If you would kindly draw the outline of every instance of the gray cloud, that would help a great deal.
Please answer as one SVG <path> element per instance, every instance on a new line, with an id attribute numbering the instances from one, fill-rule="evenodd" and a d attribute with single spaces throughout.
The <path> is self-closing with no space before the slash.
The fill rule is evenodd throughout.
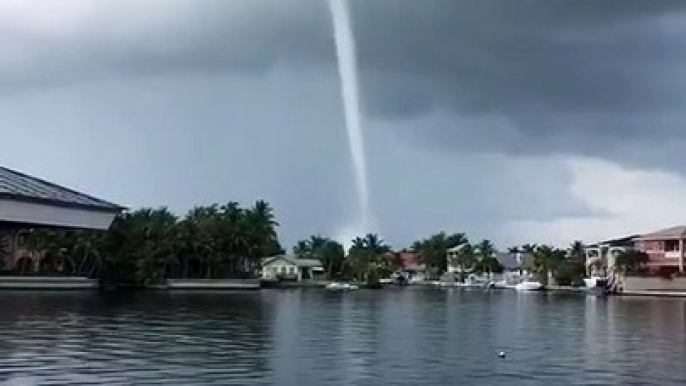
<path id="1" fill-rule="evenodd" d="M 622 146 L 612 141 L 659 136 L 664 139 L 684 138 L 680 125 L 686 116 L 679 111 L 686 101 L 683 67 L 686 63 L 686 27 L 683 22 L 686 5 L 681 1 L 612 0 L 596 2 L 524 0 L 516 1 L 482 0 L 452 1 L 352 0 L 352 7 L 362 73 L 362 87 L 368 115 L 380 120 L 399 120 L 442 113 L 460 120 L 499 120 L 515 131 L 514 140 L 491 148 L 487 147 L 498 128 L 488 126 L 467 135 L 486 138 L 476 150 L 515 152 L 597 152 L 601 148 L 610 156 L 624 157 Z M 326 2 L 316 0 L 204 1 L 202 8 L 185 0 L 174 0 L 166 8 L 137 10 L 132 2 L 104 2 L 99 11 L 85 18 L 82 27 L 56 36 L 21 33 L 22 23 L 14 31 L 12 48 L 28 60 L 0 67 L 0 90 L 18 91 L 27 87 L 78 83 L 92 78 L 146 76 L 173 73 L 223 74 L 237 72 L 260 75 L 279 65 L 301 67 L 303 72 L 314 71 L 322 64 L 332 68 L 334 57 Z M 423 143 L 430 147 L 455 146 L 470 128 L 445 126 L 440 133 L 427 132 Z"/>

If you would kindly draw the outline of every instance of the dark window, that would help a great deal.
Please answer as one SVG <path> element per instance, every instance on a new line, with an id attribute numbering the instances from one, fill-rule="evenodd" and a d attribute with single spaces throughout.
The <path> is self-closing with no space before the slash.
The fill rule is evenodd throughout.
<path id="1" fill-rule="evenodd" d="M 675 240 L 669 240 L 665 241 L 665 251 L 668 252 L 672 252 L 679 251 L 679 241 Z"/>

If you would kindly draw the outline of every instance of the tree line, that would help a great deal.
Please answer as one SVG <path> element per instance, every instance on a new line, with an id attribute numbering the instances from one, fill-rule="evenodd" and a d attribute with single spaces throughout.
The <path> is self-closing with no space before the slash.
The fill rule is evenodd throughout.
<path id="1" fill-rule="evenodd" d="M 341 244 L 332 239 L 320 236 L 313 236 L 306 240 L 299 241 L 293 250 L 296 257 L 320 259 L 329 278 L 365 280 L 382 276 L 402 267 L 403 262 L 397 260 L 397 255 L 391 254 L 392 248 L 386 244 L 374 233 L 353 240 L 352 246 L 347 254 Z M 425 273 L 429 279 L 439 279 L 448 269 L 448 264 L 460 268 L 459 271 L 479 274 L 490 273 L 501 273 L 503 268 L 498 258 L 496 248 L 490 240 L 471 242 L 464 233 L 452 233 L 440 232 L 426 238 L 415 241 L 404 251 L 416 253 L 420 261 L 425 267 Z M 576 242 L 567 250 L 546 245 L 527 244 L 507 249 L 511 253 L 520 253 L 527 257 L 523 262 L 523 269 L 538 274 L 540 281 L 547 282 L 549 272 L 560 285 L 570 285 L 581 280 L 585 274 L 584 245 L 580 242 Z M 448 251 L 454 251 L 448 258 Z"/>
<path id="2" fill-rule="evenodd" d="M 38 274 L 85 275 L 118 285 L 145 286 L 160 284 L 169 278 L 238 278 L 257 277 L 262 258 L 285 253 L 277 237 L 278 223 L 269 202 L 260 200 L 248 207 L 243 207 L 237 202 L 194 207 L 181 218 L 165 208 L 154 209 L 146 208 L 122 213 L 115 218 L 109 230 L 104 232 L 37 229 L 26 232 L 24 246 L 39 261 Z M 329 279 L 351 280 L 373 282 L 403 267 L 403 261 L 378 234 L 365 234 L 352 240 L 348 251 L 335 239 L 317 235 L 298 241 L 292 249 L 294 257 L 320 260 Z M 448 264 L 459 267 L 461 272 L 499 273 L 503 270 L 492 242 L 488 240 L 471 242 L 464 233 L 440 232 L 414 242 L 402 251 L 416 253 L 429 279 L 438 279 L 448 268 Z M 525 254 L 524 268 L 539 275 L 546 282 L 549 274 L 560 284 L 570 284 L 580 281 L 585 274 L 584 244 L 577 241 L 566 250 L 547 245 L 527 244 L 510 248 L 508 252 Z M 626 272 L 636 272 L 646 258 L 639 253 L 631 252 L 617 257 L 617 266 Z M 15 264 L 14 274 L 30 274 L 35 264 L 29 258 Z M 0 256 L 5 248 L 0 244 Z"/>
<path id="3" fill-rule="evenodd" d="M 320 236 L 313 236 L 306 240 L 300 240 L 292 250 L 296 257 L 320 259 L 329 278 L 334 278 L 364 280 L 384 276 L 402 267 L 403 262 L 397 260 L 398 256 L 389 252 L 394 250 L 375 234 L 369 234 L 363 237 L 356 238 L 347 254 L 342 245 L 332 239 Z M 440 232 L 413 242 L 409 248 L 402 250 L 416 253 L 425 268 L 425 273 L 429 279 L 439 279 L 448 269 L 448 264 L 460 268 L 459 271 L 479 274 L 490 273 L 501 273 L 504 268 L 497 257 L 497 250 L 490 240 L 471 242 L 464 233 L 452 233 Z M 585 246 L 581 241 L 575 241 L 566 249 L 543 244 L 526 244 L 508 248 L 507 252 L 518 254 L 522 259 L 522 269 L 536 275 L 538 280 L 546 284 L 551 277 L 560 285 L 583 285 L 583 279 L 587 274 L 586 269 Z M 615 266 L 618 271 L 630 274 L 638 274 L 647 260 L 645 253 L 631 250 L 619 254 L 616 258 Z M 607 261 L 601 259 L 594 263 L 593 268 L 607 270 Z M 448 251 L 454 251 L 449 258 Z"/>
<path id="4" fill-rule="evenodd" d="M 236 202 L 195 207 L 181 218 L 166 208 L 153 209 L 148 208 L 122 213 L 115 218 L 109 230 L 104 232 L 38 229 L 29 230 L 25 235 L 23 246 L 32 256 L 39 256 L 38 274 L 86 275 L 99 278 L 106 283 L 130 286 L 148 286 L 163 283 L 166 278 L 208 278 L 253 277 L 259 269 L 262 257 L 276 255 L 283 252 L 278 240 L 276 230 L 278 226 L 271 205 L 265 201 L 259 200 L 249 207 L 242 207 Z M 31 272 L 32 260 L 27 258 L 16 263 L 13 273 L 22 274 Z"/>

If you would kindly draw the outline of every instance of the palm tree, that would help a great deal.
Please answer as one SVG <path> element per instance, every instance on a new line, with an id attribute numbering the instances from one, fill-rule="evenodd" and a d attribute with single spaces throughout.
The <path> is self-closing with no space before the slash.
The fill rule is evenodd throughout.
<path id="1" fill-rule="evenodd" d="M 584 261 L 585 259 L 585 246 L 582 241 L 576 240 L 570 245 L 569 254 L 570 258 L 571 258 L 578 261 Z"/>
<path id="2" fill-rule="evenodd" d="M 382 254 L 391 251 L 391 247 L 386 244 L 384 240 L 380 238 L 378 234 L 370 233 L 363 238 L 363 243 L 365 248 L 377 254 Z"/>
<path id="3" fill-rule="evenodd" d="M 528 243 L 523 245 L 522 244 L 520 251 L 529 254 L 534 254 L 538 248 L 538 245 L 536 244 L 532 244 Z"/>
<path id="4" fill-rule="evenodd" d="M 534 266 L 534 270 L 539 276 L 541 282 L 547 283 L 549 274 L 554 274 L 560 265 L 565 261 L 566 251 L 558 249 L 548 245 L 541 245 L 543 246 L 538 246 L 533 254 L 534 260 L 533 262 Z"/>
<path id="5" fill-rule="evenodd" d="M 476 245 L 475 249 L 480 259 L 486 259 L 494 257 L 496 251 L 494 246 L 490 240 L 483 240 Z"/>
<path id="6" fill-rule="evenodd" d="M 340 272 L 345 258 L 345 252 L 343 246 L 334 240 L 317 235 L 313 235 L 307 240 L 301 240 L 293 247 L 293 253 L 299 258 L 318 259 L 326 269 L 327 278 L 331 279 L 335 272 Z"/>
<path id="7" fill-rule="evenodd" d="M 425 239 L 414 242 L 412 246 L 412 250 L 419 254 L 422 262 L 428 267 L 439 273 L 447 271 L 447 258 L 448 250 L 459 246 L 468 244 L 468 241 L 464 233 L 447 234 L 444 232 L 440 232 Z"/>
<path id="8" fill-rule="evenodd" d="M 496 250 L 491 241 L 487 240 L 483 240 L 475 247 L 475 251 L 477 259 L 477 263 L 475 267 L 476 270 L 482 273 L 486 273 L 490 274 L 502 271 L 502 267 L 499 262 L 496 256 Z"/>
<path id="9" fill-rule="evenodd" d="M 253 273 L 259 264 L 260 258 L 281 251 L 276 232 L 277 223 L 270 205 L 265 201 L 260 200 L 247 210 L 234 201 L 221 206 L 215 204 L 193 208 L 183 219 L 179 219 L 166 208 L 155 209 L 147 208 L 122 213 L 115 218 L 107 232 L 46 231 L 32 232 L 29 236 L 29 247 L 33 253 L 52 257 L 59 272 L 95 275 L 96 271 L 102 280 L 120 284 L 137 285 L 149 285 L 162 282 L 168 277 L 228 277 L 239 274 Z"/>
<path id="10" fill-rule="evenodd" d="M 389 264 L 386 262 L 392 249 L 376 234 L 369 233 L 363 237 L 357 237 L 352 240 L 352 245 L 348 252 L 348 256 L 345 263 L 350 267 L 354 276 L 359 280 L 364 280 L 369 282 L 370 278 L 376 278 L 380 271 Z"/>
<path id="11" fill-rule="evenodd" d="M 462 245 L 454 255 L 453 260 L 450 265 L 459 266 L 459 271 L 463 274 L 474 270 L 478 261 L 477 254 L 473 245 L 468 243 Z"/>
<path id="12" fill-rule="evenodd" d="M 615 265 L 619 271 L 625 274 L 638 274 L 643 266 L 648 262 L 649 256 L 645 252 L 634 250 L 628 250 L 620 253 L 616 258 Z"/>

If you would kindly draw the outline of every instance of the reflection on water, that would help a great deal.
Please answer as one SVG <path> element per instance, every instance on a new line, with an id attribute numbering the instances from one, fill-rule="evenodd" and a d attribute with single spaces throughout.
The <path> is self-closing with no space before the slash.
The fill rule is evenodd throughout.
<path id="1" fill-rule="evenodd" d="M 0 293 L 0 383 L 10 385 L 90 384 L 269 385 L 296 385 L 300 386 L 389 384 L 398 385 L 494 384 L 523 385 L 686 385 L 684 362 L 686 355 L 686 301 L 677 299 L 599 298 L 573 295 L 447 290 L 417 290 L 407 289 L 338 293 L 310 290 L 243 292 L 219 294 L 172 294 L 158 293 L 118 294 L 62 293 Z M 507 351 L 506 360 L 497 359 L 496 352 Z"/>

